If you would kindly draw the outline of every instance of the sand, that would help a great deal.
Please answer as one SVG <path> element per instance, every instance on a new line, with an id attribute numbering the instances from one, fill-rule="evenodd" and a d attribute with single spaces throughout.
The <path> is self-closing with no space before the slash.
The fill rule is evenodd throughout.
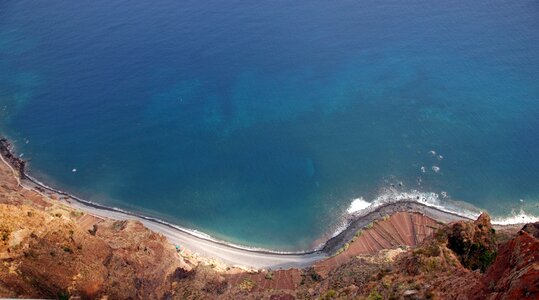
<path id="1" fill-rule="evenodd" d="M 284 253 L 245 248 L 214 239 L 187 229 L 167 223 L 157 219 L 111 208 L 81 199 L 55 189 L 37 181 L 27 174 L 21 178 L 15 168 L 7 162 L 11 159 L 1 156 L 2 166 L 10 168 L 18 183 L 24 189 L 33 190 L 54 201 L 59 201 L 73 208 L 98 217 L 119 220 L 136 220 L 141 222 L 148 228 L 165 236 L 172 244 L 181 246 L 201 256 L 218 259 L 230 266 L 239 266 L 258 269 L 301 268 L 311 266 L 316 262 L 330 256 L 345 243 L 351 240 L 357 230 L 376 220 L 381 219 L 396 212 L 404 211 L 421 213 L 441 222 L 449 222 L 466 218 L 412 201 L 402 201 L 381 206 L 366 214 L 349 219 L 349 224 L 347 228 L 326 242 L 321 250 L 298 253 Z"/>

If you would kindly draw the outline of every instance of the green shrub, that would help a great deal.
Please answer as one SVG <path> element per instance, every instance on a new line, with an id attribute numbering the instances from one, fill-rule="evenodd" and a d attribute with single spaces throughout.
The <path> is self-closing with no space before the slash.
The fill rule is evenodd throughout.
<path id="1" fill-rule="evenodd" d="M 335 299 L 337 295 L 337 292 L 335 290 L 331 289 L 329 290 L 328 290 L 324 296 L 320 297 L 321 300 L 326 300 Z"/>
<path id="2" fill-rule="evenodd" d="M 362 231 L 360 228 L 355 234 L 351 241 L 351 242 L 355 242 L 357 238 L 359 238 L 362 232 Z"/>
<path id="3" fill-rule="evenodd" d="M 485 272 L 488 267 L 489 266 L 490 266 L 495 259 L 497 255 L 496 251 L 492 251 L 484 250 L 479 256 L 478 258 L 479 262 L 479 267 L 482 272 Z"/>
<path id="4" fill-rule="evenodd" d="M 377 291 L 374 290 L 372 291 L 371 292 L 367 298 L 369 300 L 383 300 L 382 295 Z"/>
<path id="5" fill-rule="evenodd" d="M 69 300 L 70 298 L 70 293 L 66 291 L 62 291 L 58 293 L 58 299 L 61 300 Z"/>
<path id="6" fill-rule="evenodd" d="M 314 272 L 311 272 L 310 276 L 312 280 L 317 282 L 322 280 L 322 277 L 317 273 L 313 271 Z"/>
<path id="7" fill-rule="evenodd" d="M 246 278 L 240 283 L 239 288 L 245 291 L 251 291 L 256 285 L 257 284 L 253 281 L 247 278 Z"/>
<path id="8" fill-rule="evenodd" d="M 333 256 L 336 256 L 342 253 L 348 249 L 350 245 L 349 243 L 345 243 L 341 248 L 337 250 Z"/>

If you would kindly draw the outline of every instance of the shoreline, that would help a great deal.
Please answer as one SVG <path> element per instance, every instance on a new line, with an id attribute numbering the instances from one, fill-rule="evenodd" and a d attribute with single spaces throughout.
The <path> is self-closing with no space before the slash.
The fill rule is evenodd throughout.
<path id="1" fill-rule="evenodd" d="M 184 246 L 190 250 L 203 256 L 216 258 L 231 266 L 241 266 L 260 269 L 265 268 L 277 269 L 297 267 L 301 268 L 310 266 L 318 261 L 329 257 L 336 251 L 353 238 L 357 231 L 375 221 L 397 212 L 418 212 L 439 222 L 447 223 L 458 220 L 471 220 L 468 217 L 417 202 L 411 199 L 382 204 L 363 214 L 353 214 L 345 217 L 346 227 L 323 243 L 320 248 L 304 251 L 293 252 L 275 251 L 237 245 L 216 239 L 202 232 L 181 227 L 156 218 L 88 201 L 49 186 L 34 178 L 26 172 L 27 162 L 16 155 L 12 144 L 5 138 L 0 138 L 0 154 L 3 162 L 11 168 L 15 176 L 19 175 L 18 181 L 20 186 L 40 192 L 47 191 L 61 197 L 59 201 L 71 207 L 102 218 L 117 220 L 138 220 L 151 230 L 164 235 L 172 244 Z"/>

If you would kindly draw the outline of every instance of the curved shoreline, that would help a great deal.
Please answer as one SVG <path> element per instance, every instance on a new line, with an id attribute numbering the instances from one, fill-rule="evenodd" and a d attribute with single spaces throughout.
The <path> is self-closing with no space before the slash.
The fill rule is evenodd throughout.
<path id="1" fill-rule="evenodd" d="M 0 153 L 3 161 L 19 172 L 20 184 L 31 185 L 27 188 L 38 190 L 45 190 L 75 201 L 62 201 L 68 205 L 99 217 L 119 220 L 134 219 L 140 221 L 147 227 L 166 236 L 171 243 L 178 245 L 184 245 L 189 249 L 204 256 L 217 258 L 228 264 L 245 266 L 257 268 L 276 268 L 307 267 L 319 260 L 326 258 L 340 248 L 347 242 L 351 240 L 358 230 L 375 221 L 399 211 L 419 212 L 443 223 L 470 218 L 420 203 L 411 199 L 382 204 L 361 215 L 357 214 L 346 218 L 346 227 L 322 244 L 321 248 L 307 251 L 289 252 L 282 252 L 263 249 L 251 248 L 237 245 L 216 239 L 204 233 L 198 234 L 196 230 L 186 229 L 159 219 L 116 208 L 103 205 L 80 198 L 49 186 L 30 176 L 26 171 L 27 162 L 16 156 L 12 145 L 6 138 L 0 138 Z"/>
<path id="2" fill-rule="evenodd" d="M 87 208 L 91 208 L 93 210 L 99 210 L 117 213 L 143 219 L 149 222 L 157 223 L 163 226 L 166 226 L 174 230 L 178 230 L 197 238 L 204 239 L 223 246 L 265 254 L 294 255 L 304 255 L 319 252 L 319 250 L 301 251 L 296 252 L 276 251 L 265 249 L 250 248 L 250 247 L 238 245 L 217 239 L 204 233 L 198 234 L 196 233 L 200 231 L 184 228 L 178 225 L 173 224 L 160 219 L 129 211 L 113 207 L 103 205 L 87 200 L 86 200 L 63 191 L 58 190 L 47 185 L 34 178 L 27 173 L 24 174 L 25 178 L 23 179 L 31 182 L 35 185 L 41 188 L 76 201 Z"/>
<path id="3" fill-rule="evenodd" d="M 333 253 L 343 246 L 346 243 L 353 239 L 356 233 L 371 223 L 384 218 L 397 212 L 417 212 L 429 217 L 439 222 L 446 223 L 461 220 L 474 220 L 470 218 L 453 212 L 445 211 L 441 209 L 423 204 L 413 200 L 401 200 L 401 201 L 382 204 L 369 211 L 364 214 L 351 217 L 345 229 L 327 241 L 322 249 L 326 253 Z"/>

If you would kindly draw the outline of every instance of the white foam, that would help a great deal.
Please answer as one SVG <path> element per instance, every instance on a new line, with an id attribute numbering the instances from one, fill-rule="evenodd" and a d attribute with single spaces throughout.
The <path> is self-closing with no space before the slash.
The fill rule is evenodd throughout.
<path id="1" fill-rule="evenodd" d="M 429 192 L 422 192 L 415 190 L 404 191 L 400 191 L 394 188 L 385 188 L 373 202 L 374 206 L 378 206 L 390 203 L 394 203 L 402 201 L 413 201 L 438 208 L 443 208 L 439 200 L 439 196 L 437 193 Z"/>
<path id="2" fill-rule="evenodd" d="M 457 214 L 472 219 L 476 219 L 480 214 L 479 210 L 476 210 L 471 207 L 469 208 L 464 207 L 442 196 L 442 201 L 439 194 L 432 192 L 422 192 L 414 189 L 406 191 L 403 191 L 394 187 L 384 188 L 375 199 L 370 202 L 361 197 L 353 200 L 348 209 L 347 210 L 348 214 L 352 214 L 356 216 L 361 215 L 365 215 L 375 210 L 379 207 L 388 204 L 406 201 L 412 201 L 450 213 Z M 444 193 L 447 198 L 449 196 L 445 193 Z"/>
<path id="3" fill-rule="evenodd" d="M 469 207 L 460 203 L 449 200 L 449 196 L 446 192 L 442 192 L 442 198 L 439 194 L 432 192 L 421 192 L 416 190 L 402 191 L 393 187 L 383 189 L 377 197 L 373 201 L 369 202 L 361 197 L 353 200 L 347 211 L 349 214 L 360 215 L 365 215 L 383 205 L 391 203 L 397 203 L 403 201 L 414 201 L 422 204 L 431 207 L 447 212 L 456 214 L 471 219 L 476 219 L 482 212 L 471 206 Z M 539 217 L 528 213 L 521 209 L 519 212 L 513 212 L 510 216 L 498 217 L 493 217 L 491 223 L 498 225 L 506 225 L 521 224 L 539 222 Z"/>
<path id="4" fill-rule="evenodd" d="M 348 213 L 350 214 L 358 212 L 365 209 L 371 205 L 372 204 L 366 201 L 361 197 L 359 198 L 354 199 L 347 210 Z"/>
<path id="5" fill-rule="evenodd" d="M 445 207 L 440 203 L 438 194 L 432 193 L 420 192 L 416 190 L 405 191 L 401 191 L 394 187 L 383 189 L 377 197 L 371 202 L 366 201 L 363 197 L 358 198 L 353 200 L 347 210 L 348 214 L 366 214 L 383 205 L 405 201 L 414 201 L 422 204 L 444 210 Z"/>
<path id="6" fill-rule="evenodd" d="M 510 225 L 517 224 L 532 223 L 537 222 L 539 221 L 539 217 L 527 214 L 524 210 L 520 210 L 518 213 L 514 213 L 510 216 L 504 217 L 496 217 L 491 220 L 492 224 L 503 225 Z"/>

